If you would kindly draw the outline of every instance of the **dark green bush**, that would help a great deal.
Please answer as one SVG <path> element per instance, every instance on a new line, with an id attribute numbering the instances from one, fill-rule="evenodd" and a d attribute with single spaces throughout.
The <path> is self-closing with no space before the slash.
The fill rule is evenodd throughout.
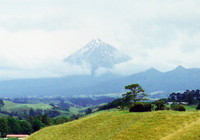
<path id="1" fill-rule="evenodd" d="M 130 112 L 144 112 L 151 111 L 152 107 L 151 103 L 143 103 L 140 102 L 136 103 L 132 104 L 132 105 L 129 109 Z"/>
<path id="2" fill-rule="evenodd" d="M 152 104 L 150 103 L 143 103 L 144 105 L 144 111 L 152 111 Z"/>
<path id="3" fill-rule="evenodd" d="M 175 105 L 172 107 L 172 110 L 179 111 L 186 111 L 185 107 L 183 105 L 179 104 Z"/>
<path id="4" fill-rule="evenodd" d="M 200 102 L 196 108 L 196 110 L 200 110 Z"/>
<path id="5" fill-rule="evenodd" d="M 143 112 L 144 108 L 143 110 L 143 103 L 135 103 L 130 107 L 129 111 L 132 112 Z"/>
<path id="6" fill-rule="evenodd" d="M 178 106 L 178 103 L 177 102 L 173 102 L 170 106 L 172 110 L 177 104 Z"/>
<path id="7" fill-rule="evenodd" d="M 122 98 L 120 98 L 113 100 L 113 101 L 99 107 L 98 111 L 103 110 L 112 109 L 113 108 L 117 108 L 121 106 L 124 106 L 124 103 Z"/>
<path id="8" fill-rule="evenodd" d="M 156 101 L 155 103 L 156 107 L 155 110 L 164 110 L 165 108 L 165 102 L 163 101 Z"/>
<path id="9" fill-rule="evenodd" d="M 165 110 L 170 110 L 170 107 L 165 107 Z"/>

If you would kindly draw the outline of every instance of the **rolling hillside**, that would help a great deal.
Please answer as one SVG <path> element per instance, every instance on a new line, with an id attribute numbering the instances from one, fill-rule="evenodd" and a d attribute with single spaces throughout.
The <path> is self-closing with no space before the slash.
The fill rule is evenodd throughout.
<path id="1" fill-rule="evenodd" d="M 31 135 L 27 140 L 95 140 L 131 140 L 129 139 L 142 140 L 146 139 L 153 140 L 186 140 L 190 139 L 195 140 L 200 139 L 200 131 L 199 133 L 200 125 L 200 112 L 196 111 L 177 112 L 175 111 L 160 111 L 141 113 L 131 113 L 124 111 L 115 111 L 111 112 L 104 112 L 96 114 L 74 121 L 60 125 L 48 127 L 41 130 Z"/>
<path id="2" fill-rule="evenodd" d="M 10 112 L 11 111 L 16 112 L 20 111 L 19 112 L 21 111 L 22 113 L 22 111 L 32 109 L 30 108 L 37 109 L 42 109 L 42 110 L 46 109 L 50 109 L 53 107 L 47 104 L 41 104 L 43 103 L 37 104 L 19 104 L 8 101 L 5 101 L 4 99 L 4 104 L 6 104 L 2 107 L 2 111 L 6 111 Z"/>

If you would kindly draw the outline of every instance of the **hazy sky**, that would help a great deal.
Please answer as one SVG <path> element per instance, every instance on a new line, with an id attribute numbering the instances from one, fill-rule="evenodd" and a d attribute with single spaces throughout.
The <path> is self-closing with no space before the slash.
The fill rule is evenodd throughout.
<path id="1" fill-rule="evenodd" d="M 0 78 L 38 77 L 59 76 L 70 73 L 87 73 L 87 69 L 82 70 L 75 66 L 69 66 L 62 62 L 63 59 L 89 42 L 92 38 L 99 38 L 105 42 L 114 46 L 121 51 L 133 58 L 130 62 L 115 66 L 113 70 L 118 73 L 132 73 L 144 70 L 153 67 L 159 70 L 164 71 L 170 70 L 174 68 L 178 65 L 182 65 L 188 68 L 195 67 L 200 68 L 200 0 L 108 0 L 0 0 Z"/>

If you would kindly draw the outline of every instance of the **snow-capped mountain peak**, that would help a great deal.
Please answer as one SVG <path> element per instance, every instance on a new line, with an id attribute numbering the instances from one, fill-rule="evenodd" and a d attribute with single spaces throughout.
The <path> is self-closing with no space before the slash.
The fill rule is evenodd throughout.
<path id="1" fill-rule="evenodd" d="M 93 39 L 84 47 L 71 55 L 65 59 L 63 60 L 66 62 L 71 64 L 80 65 L 86 65 L 90 67 L 93 74 L 98 68 L 102 67 L 107 68 L 111 68 L 113 65 L 121 63 L 130 60 L 128 59 L 132 59 L 130 57 L 123 54 L 117 50 L 117 49 L 110 45 L 106 43 L 105 43 L 99 39 Z"/>
<path id="2" fill-rule="evenodd" d="M 91 40 L 91 42 L 89 43 L 94 44 L 99 44 L 104 43 L 98 38 L 96 39 Z"/>

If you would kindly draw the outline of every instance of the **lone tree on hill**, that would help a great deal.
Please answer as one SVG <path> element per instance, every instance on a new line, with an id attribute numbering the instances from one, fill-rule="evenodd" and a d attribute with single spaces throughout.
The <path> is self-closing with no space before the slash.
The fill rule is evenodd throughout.
<path id="1" fill-rule="evenodd" d="M 127 102 L 131 102 L 133 101 L 135 103 L 139 101 L 149 100 L 148 99 L 144 97 L 147 97 L 147 95 L 139 84 L 133 84 L 125 86 L 125 89 L 131 90 L 129 91 L 125 94 L 123 94 L 124 101 L 125 99 Z"/>

